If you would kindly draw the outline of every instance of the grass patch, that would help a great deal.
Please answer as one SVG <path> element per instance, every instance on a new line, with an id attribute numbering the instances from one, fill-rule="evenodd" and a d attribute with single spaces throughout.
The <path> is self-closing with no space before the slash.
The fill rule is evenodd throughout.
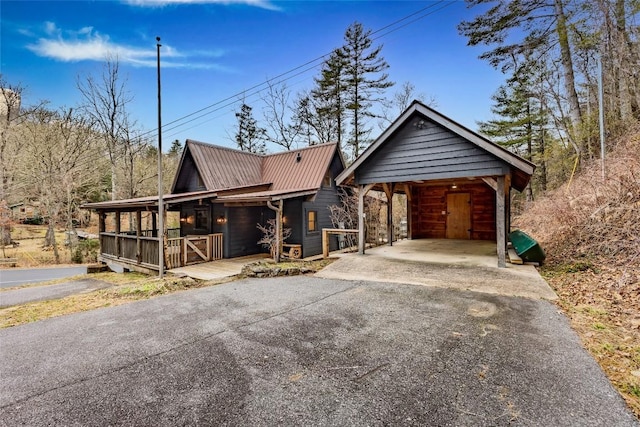
<path id="1" fill-rule="evenodd" d="M 119 305 L 134 301 L 141 300 L 178 291 L 209 286 L 235 280 L 235 278 L 229 278 L 217 281 L 199 281 L 188 278 L 175 278 L 171 277 L 160 279 L 137 273 L 118 274 L 114 273 L 98 273 L 89 277 L 113 283 L 113 287 L 83 294 L 71 295 L 60 299 L 41 301 L 0 309 L 0 329 L 24 324 L 59 316 L 101 308 Z"/>

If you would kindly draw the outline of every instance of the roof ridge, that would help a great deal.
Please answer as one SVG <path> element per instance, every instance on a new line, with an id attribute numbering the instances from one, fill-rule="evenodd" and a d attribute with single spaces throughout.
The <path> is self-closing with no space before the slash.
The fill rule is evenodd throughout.
<path id="1" fill-rule="evenodd" d="M 224 146 L 204 142 L 191 139 L 187 139 L 186 142 L 187 144 L 192 143 L 190 144 L 200 145 L 209 148 L 221 149 L 224 150 L 244 154 L 259 157 L 263 157 L 266 155 L 263 155 L 251 152 L 241 150 Z"/>
<path id="2" fill-rule="evenodd" d="M 328 146 L 337 146 L 338 142 L 332 142 L 330 143 L 324 143 L 312 145 L 309 146 L 296 149 L 287 150 L 276 153 L 273 153 L 264 155 L 264 157 L 270 157 L 294 153 L 302 151 L 307 151 L 313 149 L 317 149 Z"/>

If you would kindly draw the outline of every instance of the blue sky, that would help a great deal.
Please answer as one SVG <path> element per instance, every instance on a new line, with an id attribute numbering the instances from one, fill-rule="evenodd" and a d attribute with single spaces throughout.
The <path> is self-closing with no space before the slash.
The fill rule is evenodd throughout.
<path id="1" fill-rule="evenodd" d="M 436 110 L 475 130 L 477 121 L 490 119 L 491 96 L 503 80 L 503 76 L 477 57 L 483 49 L 466 47 L 466 39 L 456 33 L 457 24 L 478 14 L 481 10 L 468 10 L 463 1 L 335 1 L 197 0 L 58 1 L 3 1 L 1 6 L 1 71 L 6 82 L 25 86 L 23 104 L 28 106 L 47 99 L 51 108 L 76 106 L 81 98 L 75 82 L 91 74 L 99 76 L 107 53 L 117 53 L 128 89 L 134 99 L 129 111 L 142 130 L 154 130 L 157 125 L 156 35 L 162 38 L 162 119 L 165 124 L 229 98 L 234 105 L 219 104 L 195 116 L 205 115 L 177 128 L 163 130 L 163 141 L 194 139 L 226 146 L 235 146 L 230 139 L 236 120 L 234 113 L 239 104 L 238 94 L 245 90 L 247 103 L 254 108 L 254 115 L 260 122 L 262 107 L 258 95 L 248 89 L 330 52 L 341 45 L 346 28 L 356 20 L 375 31 L 427 7 L 423 12 L 375 35 L 375 44 L 384 44 L 382 54 L 390 65 L 389 77 L 397 83 L 390 93 L 406 80 L 415 85 L 417 91 L 436 101 Z M 296 76 L 289 74 L 286 83 L 293 93 L 310 88 L 319 69 L 320 61 L 314 67 Z M 373 137 L 381 132 L 374 124 Z"/>

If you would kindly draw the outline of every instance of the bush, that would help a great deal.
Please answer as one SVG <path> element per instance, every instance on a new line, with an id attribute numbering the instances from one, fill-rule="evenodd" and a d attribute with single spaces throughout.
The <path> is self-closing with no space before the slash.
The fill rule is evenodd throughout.
<path id="1" fill-rule="evenodd" d="M 97 262 L 99 248 L 100 244 L 98 239 L 88 239 L 79 241 L 78 245 L 75 249 L 72 255 L 72 262 L 80 264 L 86 262 L 88 263 Z"/>

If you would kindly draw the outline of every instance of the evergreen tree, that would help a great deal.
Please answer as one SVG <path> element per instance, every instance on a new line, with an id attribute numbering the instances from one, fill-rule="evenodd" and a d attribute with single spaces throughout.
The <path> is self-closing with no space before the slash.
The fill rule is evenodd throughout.
<path id="1" fill-rule="evenodd" d="M 344 74 L 346 62 L 338 50 L 334 50 L 323 64 L 320 77 L 315 79 L 316 88 L 311 91 L 317 116 L 318 123 L 315 126 L 323 130 L 319 133 L 327 136 L 327 141 L 323 141 L 323 137 L 320 142 L 337 142 L 342 147 L 342 139 L 344 134 L 345 110 Z"/>
<path id="2" fill-rule="evenodd" d="M 530 89 L 533 87 L 531 70 L 522 66 L 507 82 L 507 84 L 501 86 L 493 96 L 494 105 L 491 109 L 496 118 L 488 121 L 479 123 L 480 131 L 489 137 L 495 142 L 507 148 L 511 151 L 541 166 L 534 177 L 535 185 L 543 190 L 546 190 L 546 159 L 544 158 L 546 138 L 546 124 L 548 112 L 541 94 L 536 94 Z M 526 188 L 526 196 L 528 201 L 533 201 L 533 182 Z"/>
<path id="3" fill-rule="evenodd" d="M 178 139 L 177 139 L 173 141 L 169 150 L 168 153 L 171 156 L 179 156 L 182 151 L 182 145 Z"/>
<path id="4" fill-rule="evenodd" d="M 266 145 L 263 138 L 265 130 L 259 127 L 256 120 L 253 116 L 252 107 L 243 102 L 240 111 L 235 114 L 238 121 L 238 127 L 235 136 L 235 140 L 240 150 L 258 154 L 266 154 Z"/>
<path id="5" fill-rule="evenodd" d="M 365 148 L 370 130 L 367 126 L 367 118 L 377 117 L 373 111 L 374 104 L 384 100 L 384 91 L 395 83 L 388 79 L 388 74 L 383 72 L 390 67 L 381 55 L 382 46 L 372 47 L 371 31 L 364 29 L 361 23 L 355 22 L 347 29 L 344 37 L 345 41 L 344 46 L 336 51 L 337 56 L 343 62 L 342 75 L 342 81 L 346 104 L 344 106 L 348 115 L 351 119 L 351 133 L 347 143 L 354 159 L 360 154 L 361 149 Z"/>
<path id="6" fill-rule="evenodd" d="M 458 26 L 459 32 L 468 38 L 468 44 L 472 46 L 483 44 L 493 48 L 479 56 L 497 68 L 501 68 L 504 73 L 510 70 L 515 58 L 531 57 L 536 54 L 542 57 L 544 52 L 553 50 L 557 45 L 558 57 L 554 59 L 561 67 L 563 90 L 559 97 L 565 99 L 568 112 L 568 121 L 563 119 L 565 131 L 574 146 L 576 153 L 580 155 L 582 150 L 580 131 L 582 123 L 582 112 L 577 92 L 569 30 L 572 24 L 567 19 L 566 0 L 545 1 L 541 0 L 466 0 L 470 6 L 489 4 L 495 4 L 483 14 L 476 17 L 471 21 L 464 21 Z"/>

